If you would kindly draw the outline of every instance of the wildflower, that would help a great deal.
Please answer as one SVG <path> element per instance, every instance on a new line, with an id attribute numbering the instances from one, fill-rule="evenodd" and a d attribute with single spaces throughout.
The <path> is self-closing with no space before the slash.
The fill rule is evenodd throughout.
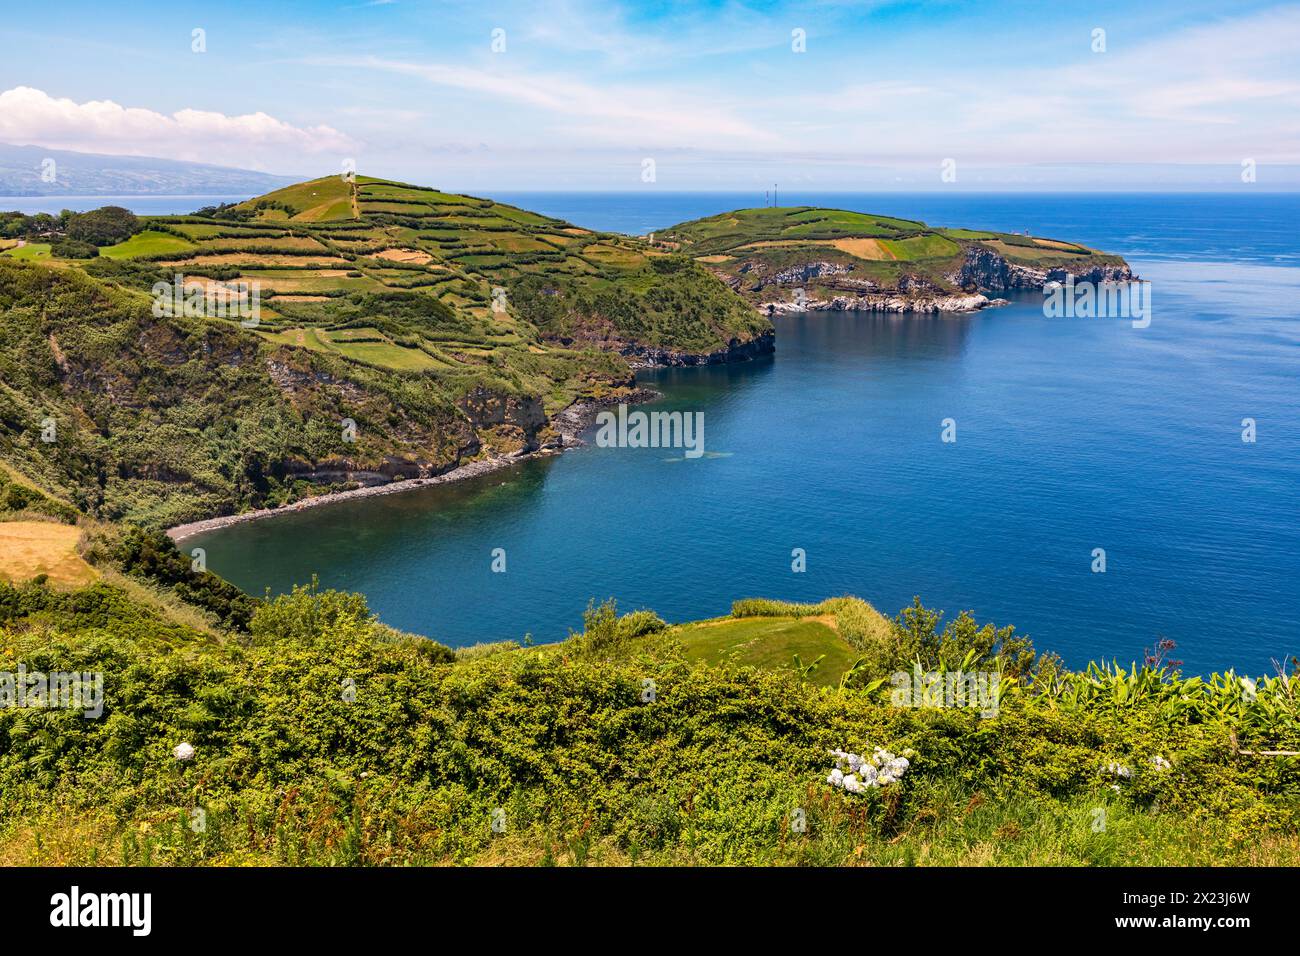
<path id="1" fill-rule="evenodd" d="M 1132 774 L 1131 770 L 1127 767 L 1121 764 L 1113 762 L 1106 766 L 1105 771 L 1123 779 L 1127 779 L 1131 778 Z"/>
<path id="2" fill-rule="evenodd" d="M 195 748 L 187 742 L 182 742 L 173 749 L 173 755 L 177 760 L 186 761 L 192 759 L 195 754 Z"/>
<path id="3" fill-rule="evenodd" d="M 887 786 L 898 782 L 910 767 L 908 756 L 898 756 L 884 748 L 876 747 L 870 757 L 865 758 L 858 754 L 839 750 L 830 750 L 826 752 L 835 759 L 836 766 L 831 770 L 825 782 L 851 793 L 863 793 L 869 789 Z M 915 752 L 907 749 L 904 754 L 914 756 Z"/>
<path id="4" fill-rule="evenodd" d="M 1152 758 L 1152 763 L 1157 770 L 1163 771 L 1167 771 L 1172 768 L 1172 764 L 1165 758 L 1161 755 L 1157 755 Z"/>

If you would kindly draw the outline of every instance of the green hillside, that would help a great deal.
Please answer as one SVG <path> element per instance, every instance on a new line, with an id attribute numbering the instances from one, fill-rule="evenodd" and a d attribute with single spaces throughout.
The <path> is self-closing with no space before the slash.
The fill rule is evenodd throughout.
<path id="1" fill-rule="evenodd" d="M 437 474 L 469 461 L 535 451 L 559 440 L 550 419 L 575 402 L 618 400 L 634 385 L 629 362 L 723 359 L 769 341 L 772 327 L 702 267 L 627 237 L 593 232 L 507 205 L 369 178 L 330 177 L 292 186 L 235 206 L 211 207 L 189 216 L 135 217 L 122 208 L 60 219 L 4 214 L 6 232 L 53 236 L 49 244 L 7 242 L 0 259 L 0 455 L 22 474 L 95 517 L 161 526 L 278 504 L 352 484 Z M 55 422 L 58 441 L 41 440 L 41 422 Z"/>
<path id="2" fill-rule="evenodd" d="M 1040 288 L 1049 269 L 1085 275 L 1099 269 L 1128 274 L 1123 259 L 1071 242 L 1010 233 L 928 227 L 924 222 L 834 209 L 807 207 L 769 207 L 739 210 L 683 223 L 653 235 L 656 247 L 689 255 L 715 272 L 753 304 L 789 300 L 792 288 L 800 288 L 811 298 L 863 293 L 950 294 L 980 290 L 997 292 L 1010 287 Z"/>

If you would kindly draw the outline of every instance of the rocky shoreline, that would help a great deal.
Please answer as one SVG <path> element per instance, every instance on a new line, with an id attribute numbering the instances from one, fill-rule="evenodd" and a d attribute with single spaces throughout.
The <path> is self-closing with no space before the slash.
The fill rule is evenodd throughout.
<path id="1" fill-rule="evenodd" d="M 1088 261 L 1073 269 L 1058 265 L 1040 268 L 1009 262 L 1005 257 L 984 248 L 969 248 L 959 268 L 943 276 L 950 289 L 925 278 L 903 276 L 894 288 L 883 288 L 870 280 L 851 278 L 851 267 L 826 261 L 812 261 L 786 269 L 747 288 L 750 293 L 760 293 L 773 286 L 782 296 L 758 302 L 757 309 L 767 316 L 814 311 L 857 311 L 903 314 L 961 314 L 1007 304 L 1007 300 L 995 297 L 1000 292 L 1042 290 L 1051 282 L 1061 282 L 1071 275 L 1076 282 L 1110 283 L 1136 280 L 1127 265 Z M 804 285 L 821 280 L 820 294 L 807 294 Z M 738 292 L 746 291 L 738 278 L 728 282 Z M 793 286 L 800 294 L 793 299 L 786 298 L 785 292 Z"/>
<path id="2" fill-rule="evenodd" d="M 768 330 L 748 340 L 732 339 L 724 347 L 708 353 L 695 353 L 638 345 L 627 345 L 619 350 L 632 368 L 688 367 L 743 362 L 775 354 L 775 330 Z"/>
<path id="3" fill-rule="evenodd" d="M 856 311 L 904 314 L 967 313 L 1005 304 L 1007 300 L 989 297 L 981 293 L 910 295 L 898 293 L 870 293 L 861 295 L 840 295 L 824 299 L 806 299 L 801 302 L 769 302 L 761 304 L 760 310 L 769 315 L 818 311 Z"/>
<path id="4" fill-rule="evenodd" d="M 557 455 L 568 449 L 585 444 L 580 435 L 594 420 L 599 410 L 608 406 L 623 403 L 644 403 L 660 398 L 661 394 L 653 389 L 638 387 L 625 394 L 605 399 L 575 402 L 556 415 L 551 421 L 558 431 L 558 439 L 534 450 L 472 461 L 433 476 L 407 479 L 315 496 L 278 507 L 261 509 L 187 523 L 167 529 L 166 534 L 176 543 L 200 534 L 239 524 L 298 512 L 340 502 L 394 494 L 482 476 L 532 459 Z"/>

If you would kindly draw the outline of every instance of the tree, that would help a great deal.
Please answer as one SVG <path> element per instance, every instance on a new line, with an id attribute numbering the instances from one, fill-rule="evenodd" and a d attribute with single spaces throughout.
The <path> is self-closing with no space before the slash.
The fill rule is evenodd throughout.
<path id="1" fill-rule="evenodd" d="M 69 238 L 99 246 L 112 245 L 125 240 L 140 230 L 141 224 L 137 217 L 126 208 L 114 206 L 107 206 L 102 208 L 71 216 L 67 226 L 67 233 Z"/>

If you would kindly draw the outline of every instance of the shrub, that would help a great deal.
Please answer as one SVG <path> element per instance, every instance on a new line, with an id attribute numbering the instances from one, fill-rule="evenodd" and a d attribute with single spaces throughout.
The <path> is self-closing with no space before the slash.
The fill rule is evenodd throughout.
<path id="1" fill-rule="evenodd" d="M 667 626 L 666 622 L 652 611 L 643 609 L 634 611 L 619 618 L 618 623 L 619 636 L 624 639 L 634 638 L 663 631 Z"/>
<path id="2" fill-rule="evenodd" d="M 94 244 L 70 239 L 61 239 L 51 243 L 50 252 L 55 258 L 66 259 L 93 259 L 99 255 L 99 250 Z"/>

